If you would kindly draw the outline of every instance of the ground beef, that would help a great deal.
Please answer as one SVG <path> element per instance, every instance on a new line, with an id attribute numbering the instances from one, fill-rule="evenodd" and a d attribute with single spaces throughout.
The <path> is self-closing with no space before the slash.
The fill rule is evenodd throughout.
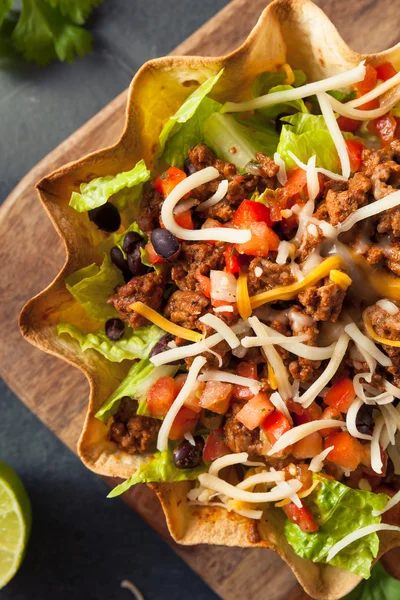
<path id="1" fill-rule="evenodd" d="M 259 178 L 252 175 L 244 175 L 233 179 L 229 182 L 227 194 L 224 199 L 212 207 L 201 213 L 202 218 L 214 218 L 224 223 L 230 221 L 233 217 L 236 210 L 243 200 L 250 198 L 254 191 L 258 188 L 259 182 Z"/>
<path id="2" fill-rule="evenodd" d="M 295 279 L 292 274 L 288 265 L 279 265 L 266 258 L 256 257 L 250 262 L 248 274 L 248 284 L 249 294 L 253 295 L 281 286 L 288 285 L 295 282 Z M 256 276 L 255 271 L 257 267 L 262 269 L 262 273 L 260 277 Z"/>
<path id="3" fill-rule="evenodd" d="M 317 286 L 313 286 L 298 294 L 298 299 L 305 308 L 306 313 L 311 316 L 317 321 L 330 321 L 335 322 L 339 316 L 345 295 L 345 291 L 340 288 L 337 284 L 329 280 L 329 278 L 325 278 L 323 285 Z"/>
<path id="4" fill-rule="evenodd" d="M 317 337 L 319 332 L 316 321 L 304 312 L 306 311 L 297 306 L 293 306 L 289 311 L 288 316 L 292 331 L 294 336 L 306 334 L 310 337 L 304 343 L 311 346 L 318 346 Z M 321 361 L 314 361 L 300 357 L 297 357 L 289 363 L 289 371 L 294 379 L 298 379 L 303 382 L 314 381 L 318 375 L 318 371 L 321 365 Z"/>
<path id="5" fill-rule="evenodd" d="M 125 396 L 121 401 L 118 411 L 114 416 L 114 421 L 111 426 L 110 431 L 110 439 L 118 444 L 120 449 L 130 454 L 141 453 L 148 451 L 151 446 L 154 446 L 161 424 L 160 420 L 138 415 L 136 413 L 138 405 L 137 401 Z"/>
<path id="6" fill-rule="evenodd" d="M 225 260 L 224 256 L 225 248 L 225 244 L 219 244 L 213 245 L 201 242 L 197 243 L 183 242 L 179 259 L 174 265 L 171 272 L 172 279 L 181 291 L 201 291 L 201 286 L 196 278 L 196 274 L 200 274 L 209 276 L 210 270 L 220 270 L 224 268 L 225 264 Z"/>
<path id="7" fill-rule="evenodd" d="M 371 188 L 371 183 L 368 177 L 363 174 L 358 172 L 346 182 L 341 182 L 341 186 L 331 187 L 327 190 L 325 201 L 330 223 L 334 226 L 342 222 L 351 214 L 360 207 L 368 203 L 368 193 Z"/>
<path id="8" fill-rule="evenodd" d="M 373 328 L 377 335 L 395 341 L 400 341 L 400 312 L 394 315 L 390 315 L 378 305 L 374 304 L 365 310 L 365 315 L 370 321 Z M 393 375 L 395 385 L 400 386 L 400 348 L 387 345 L 382 345 L 383 350 L 392 360 L 393 365 L 386 370 Z"/>
<path id="9" fill-rule="evenodd" d="M 313 251 L 321 244 L 324 239 L 324 235 L 322 231 L 319 226 L 310 224 L 314 226 L 312 230 L 310 226 L 306 228 L 303 235 L 301 239 L 301 243 L 297 253 L 298 260 L 300 264 L 304 262 Z M 313 235 L 315 231 L 317 235 Z"/>
<path id="10" fill-rule="evenodd" d="M 400 236 L 400 207 L 394 207 L 394 208 L 384 211 L 381 216 L 378 223 L 377 228 L 378 233 L 389 233 L 398 239 Z"/>
<path id="11" fill-rule="evenodd" d="M 243 404 L 239 402 L 234 402 L 229 410 L 223 429 L 224 433 L 223 434 L 225 443 L 234 453 L 247 452 L 251 455 L 257 454 L 257 447 L 260 441 L 259 427 L 251 431 L 238 421 L 235 416 L 243 406 Z"/>
<path id="12" fill-rule="evenodd" d="M 200 143 L 195 147 L 189 150 L 188 153 L 189 157 L 197 171 L 213 165 L 220 173 L 223 177 L 229 179 L 237 174 L 236 166 L 231 163 L 223 161 L 217 158 L 213 151 L 204 143 Z"/>
<path id="13" fill-rule="evenodd" d="M 199 317 L 204 315 L 209 304 L 209 300 L 200 292 L 185 292 L 178 290 L 171 295 L 164 310 L 164 316 L 171 320 L 172 322 L 189 329 L 197 329 L 199 325 L 197 321 Z"/>
<path id="14" fill-rule="evenodd" d="M 162 302 L 165 283 L 164 275 L 153 272 L 143 275 L 134 277 L 126 284 L 118 289 L 117 293 L 109 298 L 108 303 L 114 306 L 120 314 L 121 319 L 127 322 L 133 329 L 137 329 L 147 323 L 146 319 L 137 313 L 128 309 L 133 302 L 139 301 L 156 310 L 160 309 Z"/>
<path id="15" fill-rule="evenodd" d="M 260 152 L 259 151 L 256 155 L 257 166 L 259 174 L 262 178 L 267 179 L 272 179 L 276 177 L 278 173 L 279 169 L 278 165 L 268 156 Z"/>
<path id="16" fill-rule="evenodd" d="M 204 368 L 215 369 L 226 369 L 230 363 L 231 355 L 231 349 L 229 345 L 225 341 L 221 341 L 220 343 L 212 347 L 212 351 L 218 354 L 221 358 L 223 364 L 220 364 L 219 357 L 214 354 L 210 352 L 204 352 L 200 355 L 207 359 L 207 363 Z M 189 369 L 193 362 L 193 361 L 197 357 L 193 356 L 184 359 L 186 364 Z"/>
<path id="17" fill-rule="evenodd" d="M 159 192 L 150 184 L 146 183 L 144 186 L 143 194 L 139 212 L 136 221 L 141 229 L 143 231 L 149 236 L 152 230 L 160 226 L 159 223 L 159 219 L 161 211 L 161 207 L 163 200 L 163 195 Z"/>

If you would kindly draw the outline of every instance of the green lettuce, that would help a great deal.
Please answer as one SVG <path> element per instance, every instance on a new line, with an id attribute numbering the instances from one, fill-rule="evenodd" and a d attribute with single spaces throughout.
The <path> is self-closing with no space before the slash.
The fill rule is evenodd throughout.
<path id="1" fill-rule="evenodd" d="M 351 90 L 346 92 L 339 90 L 331 90 L 326 93 L 332 96 L 332 97 L 343 103 L 350 101 L 355 98 L 357 94 L 355 90 Z"/>
<path id="2" fill-rule="evenodd" d="M 264 119 L 269 120 L 275 119 L 278 115 L 288 113 L 303 113 L 308 114 L 309 112 L 302 98 L 297 100 L 291 100 L 286 102 L 282 102 L 277 104 L 256 110 L 256 114 L 261 115 Z M 273 88 L 267 93 L 274 93 L 291 90 L 293 87 L 289 85 L 279 85 Z"/>
<path id="3" fill-rule="evenodd" d="M 177 482 L 197 479 L 200 474 L 204 473 L 207 469 L 206 465 L 202 464 L 192 469 L 179 469 L 174 465 L 172 449 L 161 452 L 156 452 L 154 456 L 149 458 L 148 462 L 142 463 L 139 468 L 132 477 L 116 487 L 108 494 L 107 498 L 113 498 L 125 492 L 132 486 L 138 483 L 159 482 Z"/>
<path id="4" fill-rule="evenodd" d="M 254 161 L 257 152 L 262 152 L 272 157 L 276 149 L 279 138 L 276 132 L 265 126 L 255 119 L 247 120 L 248 126 L 243 119 L 240 123 L 234 116 L 226 114 L 214 113 L 205 122 L 203 128 L 205 141 L 214 151 L 219 158 L 232 163 L 240 169 L 244 169 L 250 161 Z M 233 153 L 231 149 L 236 149 Z"/>
<path id="5" fill-rule="evenodd" d="M 185 160 L 188 154 L 188 150 L 204 140 L 203 125 L 209 116 L 215 112 L 219 112 L 221 108 L 221 104 L 207 97 L 205 97 L 200 103 L 197 109 L 191 118 L 181 125 L 175 134 L 166 141 L 163 158 L 168 165 L 176 166 L 182 168 Z"/>
<path id="6" fill-rule="evenodd" d="M 287 77 L 287 73 L 283 70 L 278 71 L 269 71 L 261 73 L 254 80 L 251 91 L 253 97 L 258 97 L 267 94 L 274 87 L 283 85 Z M 292 85 L 294 87 L 302 86 L 306 81 L 306 74 L 301 70 L 294 69 L 293 71 L 295 79 Z"/>
<path id="7" fill-rule="evenodd" d="M 300 113 L 282 118 L 282 120 L 289 125 L 284 125 L 282 129 L 277 150 L 288 168 L 295 166 L 295 163 L 289 155 L 289 150 L 299 159 L 306 164 L 311 156 L 316 155 L 316 162 L 317 166 L 326 168 L 334 172 L 338 172 L 340 167 L 339 160 L 336 148 L 322 115 L 315 115 Z"/>
<path id="8" fill-rule="evenodd" d="M 223 69 L 217 74 L 210 77 L 191 94 L 186 99 L 178 110 L 165 124 L 159 137 L 159 152 L 162 154 L 168 139 L 178 131 L 182 125 L 191 119 L 199 107 L 204 98 L 209 94 L 223 73 L 224 69 Z"/>
<path id="9" fill-rule="evenodd" d="M 327 554 L 334 545 L 348 534 L 366 526 L 380 523 L 381 518 L 372 516 L 372 510 L 380 510 L 385 507 L 388 497 L 384 494 L 376 494 L 368 491 L 352 489 L 337 481 L 314 475 L 320 483 L 312 494 L 307 498 L 306 503 L 316 518 L 320 527 L 317 533 L 305 533 L 295 524 L 286 519 L 284 530 L 286 538 L 296 553 L 303 558 L 319 563 L 326 563 Z M 342 550 L 328 563 L 366 578 L 369 578 L 371 565 L 379 550 L 379 539 L 377 534 L 373 533 L 354 542 Z"/>
<path id="10" fill-rule="evenodd" d="M 82 183 L 80 187 L 80 193 L 73 192 L 69 203 L 73 208 L 79 212 L 85 212 L 98 207 L 106 203 L 109 198 L 113 196 L 112 201 L 119 210 L 124 210 L 129 202 L 135 202 L 141 193 L 142 184 L 150 178 L 150 172 L 146 167 L 145 162 L 141 159 L 132 170 L 120 173 L 114 176 L 112 175 L 96 178 L 88 183 Z M 136 190 L 131 189 L 136 187 Z"/>
<path id="11" fill-rule="evenodd" d="M 125 333 L 122 339 L 115 341 L 110 340 L 103 331 L 85 334 L 72 324 L 64 323 L 60 323 L 57 327 L 57 331 L 58 335 L 67 334 L 74 338 L 80 345 L 82 351 L 92 349 L 98 352 L 112 362 L 120 362 L 123 360 L 144 359 L 148 357 L 150 352 L 153 347 L 166 332 L 154 325 L 143 327 L 133 331 L 130 327 L 126 327 Z"/>
<path id="12" fill-rule="evenodd" d="M 378 563 L 376 563 L 371 572 L 371 576 L 368 581 L 363 581 L 349 594 L 345 596 L 343 600 L 398 600 L 400 597 L 400 580 L 396 579 L 387 573 L 379 561 Z"/>
<path id="13" fill-rule="evenodd" d="M 124 379 L 95 415 L 102 422 L 107 423 L 109 419 L 118 409 L 119 403 L 122 398 L 126 396 L 136 399 L 141 405 L 146 400 L 148 389 L 160 378 L 166 376 L 173 376 L 179 368 L 175 365 L 167 365 L 155 367 L 148 358 L 137 362 L 133 365 Z"/>
<path id="14" fill-rule="evenodd" d="M 106 255 L 100 268 L 97 264 L 92 264 L 77 271 L 65 279 L 66 287 L 78 303 L 83 306 L 89 316 L 97 320 L 104 321 L 113 317 L 118 316 L 116 309 L 107 303 L 108 298 L 114 293 L 116 286 L 123 284 L 124 280 L 121 271 L 113 265 L 108 255 Z"/>

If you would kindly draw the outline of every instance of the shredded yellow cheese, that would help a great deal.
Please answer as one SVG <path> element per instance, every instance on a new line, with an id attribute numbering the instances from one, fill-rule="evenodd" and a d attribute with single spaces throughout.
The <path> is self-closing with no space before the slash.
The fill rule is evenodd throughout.
<path id="1" fill-rule="evenodd" d="M 270 363 L 268 363 L 268 381 L 272 389 L 275 390 L 278 388 L 278 383 L 273 369 Z"/>
<path id="2" fill-rule="evenodd" d="M 352 281 L 352 279 L 345 273 L 341 271 L 334 269 L 333 268 L 330 272 L 329 277 L 331 281 L 335 283 L 343 290 L 347 290 L 347 288 L 351 285 Z"/>
<path id="3" fill-rule="evenodd" d="M 301 492 L 297 493 L 298 498 L 302 499 L 310 495 L 318 485 L 319 485 L 320 481 L 314 481 L 311 486 L 307 489 Z M 286 498 L 281 501 L 275 504 L 276 507 L 281 507 L 286 505 L 292 502 L 290 498 Z"/>
<path id="4" fill-rule="evenodd" d="M 284 63 L 282 67 L 286 74 L 286 78 L 283 83 L 286 85 L 291 85 L 294 83 L 295 79 L 294 73 L 291 67 L 288 63 Z"/>
<path id="5" fill-rule="evenodd" d="M 129 309 L 136 312 L 150 321 L 162 329 L 175 336 L 177 336 L 189 341 L 198 342 L 202 340 L 204 336 L 199 333 L 177 325 L 165 318 L 157 312 L 143 303 L 139 301 L 130 305 Z"/>
<path id="6" fill-rule="evenodd" d="M 252 309 L 248 290 L 247 275 L 246 273 L 241 271 L 238 278 L 237 283 L 237 288 L 236 292 L 237 300 L 237 305 L 238 311 L 242 319 L 245 320 L 252 314 Z"/>
<path id="7" fill-rule="evenodd" d="M 389 273 L 385 273 L 382 269 L 378 271 L 372 268 L 368 263 L 365 258 L 359 255 L 351 249 L 350 251 L 352 258 L 357 265 L 361 268 L 369 283 L 377 294 L 381 297 L 389 298 L 393 300 L 400 300 L 400 277 L 391 276 Z"/>
<path id="8" fill-rule="evenodd" d="M 396 347 L 400 347 L 400 341 L 396 340 L 391 340 L 380 336 L 375 332 L 369 319 L 367 316 L 363 315 L 363 321 L 366 329 L 369 336 L 377 342 L 381 344 L 384 344 L 390 346 Z"/>
<path id="9" fill-rule="evenodd" d="M 328 275 L 331 270 L 335 270 L 341 267 L 343 262 L 341 256 L 335 255 L 326 259 L 319 265 L 312 270 L 303 280 L 287 286 L 281 286 L 250 297 L 251 306 L 253 310 L 268 302 L 274 302 L 278 300 L 289 300 L 294 298 L 298 293 L 315 284 L 320 280 Z"/>

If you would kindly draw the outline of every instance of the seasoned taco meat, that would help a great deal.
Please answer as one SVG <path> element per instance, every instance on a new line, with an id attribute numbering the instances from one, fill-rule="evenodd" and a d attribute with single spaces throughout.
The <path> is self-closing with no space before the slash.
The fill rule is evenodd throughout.
<path id="1" fill-rule="evenodd" d="M 224 268 L 225 264 L 224 251 L 225 253 L 225 244 L 220 244 L 212 245 L 210 244 L 197 242 L 193 243 L 183 241 L 179 260 L 174 263 L 171 272 L 171 277 L 181 291 L 201 291 L 203 287 L 196 276 L 199 274 L 209 276 L 211 270 L 220 270 Z"/>
<path id="2" fill-rule="evenodd" d="M 149 236 L 152 230 L 160 226 L 159 219 L 161 211 L 161 207 L 164 199 L 162 194 L 155 189 L 151 184 L 145 182 L 144 187 L 143 195 L 138 216 L 137 216 L 136 221 L 141 230 Z"/>
<path id="3" fill-rule="evenodd" d="M 117 293 L 109 298 L 108 303 L 114 306 L 119 313 L 122 320 L 126 321 L 134 330 L 146 324 L 147 320 L 143 317 L 129 308 L 132 303 L 139 301 L 156 310 L 159 310 L 161 306 L 165 284 L 164 275 L 153 272 L 143 275 L 134 277 L 126 284 L 117 289 Z"/>
<path id="4" fill-rule="evenodd" d="M 292 274 L 289 265 L 279 265 L 266 258 L 256 257 L 250 262 L 248 274 L 248 287 L 250 296 L 278 287 L 293 284 L 295 280 Z M 262 273 L 258 274 L 261 268 Z"/>
<path id="5" fill-rule="evenodd" d="M 110 429 L 110 439 L 118 444 L 118 447 L 129 454 L 142 453 L 146 452 L 154 446 L 156 441 L 157 435 L 161 425 L 161 421 L 156 419 L 136 414 L 138 406 L 137 401 L 125 396 L 121 401 L 118 411 L 114 416 L 114 420 Z"/>
<path id="6" fill-rule="evenodd" d="M 189 329 L 194 329 L 198 328 L 197 320 L 205 313 L 210 301 L 201 292 L 183 292 L 179 290 L 171 295 L 164 310 L 164 316 L 171 320 L 172 322 Z"/>
<path id="7" fill-rule="evenodd" d="M 298 294 L 298 299 L 305 308 L 306 313 L 311 316 L 317 321 L 330 321 L 335 322 L 338 318 L 341 311 L 346 292 L 335 283 L 329 280 L 329 278 L 325 278 L 322 286 L 313 286 Z"/>

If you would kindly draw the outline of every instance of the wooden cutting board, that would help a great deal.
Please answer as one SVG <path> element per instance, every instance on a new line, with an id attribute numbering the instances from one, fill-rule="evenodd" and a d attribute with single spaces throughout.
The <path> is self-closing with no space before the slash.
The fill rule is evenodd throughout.
<path id="1" fill-rule="evenodd" d="M 39 202 L 34 189 L 35 183 L 45 175 L 64 164 L 116 141 L 122 131 L 127 93 L 124 92 L 46 157 L 23 179 L 6 200 L 0 210 L 0 261 L 2 272 L 0 283 L 0 374 L 24 403 L 75 453 L 87 405 L 88 385 L 83 375 L 60 360 L 40 352 L 22 339 L 18 326 L 18 314 L 25 302 L 49 284 L 64 264 L 64 249 Z M 262 550 L 230 549 L 210 546 L 180 547 L 170 539 L 161 510 L 151 491 L 146 486 L 137 486 L 127 494 L 126 500 L 224 600 L 254 600 L 265 598 L 272 600 L 298 600 L 307 598 L 288 567 L 272 551 Z M 321 6 L 336 25 L 346 41 L 356 50 L 366 52 L 379 51 L 395 44 L 398 40 L 400 17 L 397 3 L 392 0 L 359 0 L 353 3 L 346 0 L 318 0 L 317 4 Z M 222 55 L 240 45 L 255 24 L 268 0 L 235 0 L 178 47 L 172 54 Z M 24 246 L 15 242 L 24 238 Z"/>

